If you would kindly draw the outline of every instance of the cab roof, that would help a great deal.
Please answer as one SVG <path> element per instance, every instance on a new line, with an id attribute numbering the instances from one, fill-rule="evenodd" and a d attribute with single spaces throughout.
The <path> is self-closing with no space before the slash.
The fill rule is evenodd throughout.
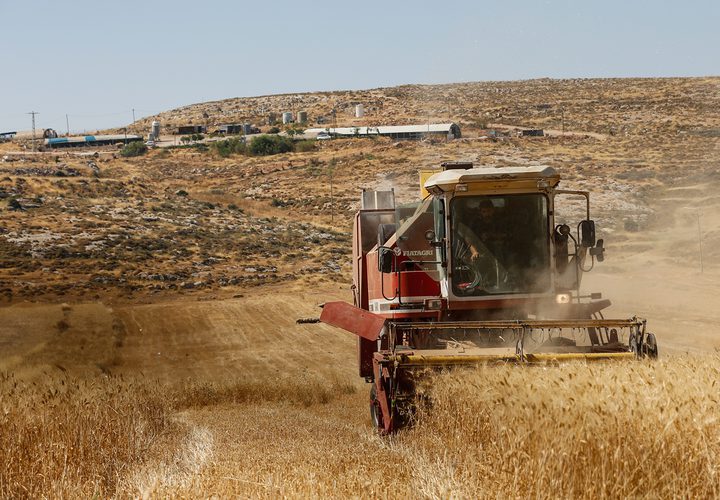
<path id="1" fill-rule="evenodd" d="M 496 181 L 511 184 L 515 181 L 520 181 L 524 183 L 535 180 L 546 180 L 551 187 L 557 185 L 561 177 L 553 167 L 539 165 L 526 167 L 479 167 L 464 169 L 456 169 L 446 170 L 433 175 L 426 181 L 424 187 L 429 190 L 436 186 L 443 191 L 453 191 L 456 184 Z"/>

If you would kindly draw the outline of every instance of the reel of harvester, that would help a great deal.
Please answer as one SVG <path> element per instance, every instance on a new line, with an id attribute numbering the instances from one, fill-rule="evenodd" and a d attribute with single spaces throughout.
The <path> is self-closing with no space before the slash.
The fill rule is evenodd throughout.
<path id="1" fill-rule="evenodd" d="M 487 363 L 549 364 L 570 361 L 599 361 L 657 357 L 658 351 L 655 336 L 647 332 L 645 320 L 634 318 L 626 320 L 592 319 L 588 320 L 511 320 L 468 322 L 387 322 L 378 338 L 379 345 L 386 346 L 373 354 L 373 379 L 370 394 L 370 410 L 373 424 L 381 434 L 391 433 L 410 423 L 414 411 L 418 376 L 428 371 Z"/>

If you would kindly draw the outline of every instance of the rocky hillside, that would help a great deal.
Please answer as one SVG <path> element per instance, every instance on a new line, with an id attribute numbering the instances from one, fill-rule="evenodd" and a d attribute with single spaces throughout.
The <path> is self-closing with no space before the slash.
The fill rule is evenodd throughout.
<path id="1" fill-rule="evenodd" d="M 681 133 L 720 134 L 720 116 L 715 111 L 720 105 L 720 77 L 702 78 L 600 79 L 535 80 L 503 82 L 482 82 L 436 85 L 414 85 L 354 91 L 317 92 L 228 99 L 185 106 L 143 119 L 137 124 L 148 129 L 150 121 L 157 119 L 166 127 L 187 124 L 217 125 L 224 123 L 250 122 L 260 126 L 267 125 L 271 112 L 279 118 L 282 112 L 308 111 L 310 125 L 318 124 L 333 125 L 333 109 L 338 126 L 444 122 L 456 122 L 470 129 L 496 123 L 545 128 L 575 130 L 619 135 L 638 134 L 676 134 Z M 353 116 L 356 103 L 364 105 L 365 117 L 358 119 Z"/>

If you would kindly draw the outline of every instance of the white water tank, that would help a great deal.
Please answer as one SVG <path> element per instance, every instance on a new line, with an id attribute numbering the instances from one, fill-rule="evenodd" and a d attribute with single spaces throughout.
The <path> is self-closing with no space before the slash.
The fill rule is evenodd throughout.
<path id="1" fill-rule="evenodd" d="M 283 124 L 288 124 L 292 122 L 293 115 L 292 112 L 283 112 L 282 116 L 282 120 Z"/>
<path id="2" fill-rule="evenodd" d="M 151 135 L 153 136 L 154 140 L 158 140 L 160 136 L 160 122 L 158 121 L 153 121 L 151 125 Z"/>
<path id="3" fill-rule="evenodd" d="M 364 116 L 364 108 L 362 104 L 357 104 L 355 107 L 355 116 L 356 118 L 360 118 Z"/>

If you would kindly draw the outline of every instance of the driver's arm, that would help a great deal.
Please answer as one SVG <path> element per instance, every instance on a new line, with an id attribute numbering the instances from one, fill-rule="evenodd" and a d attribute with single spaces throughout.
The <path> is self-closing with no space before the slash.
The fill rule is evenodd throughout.
<path id="1" fill-rule="evenodd" d="M 480 247 L 480 242 L 474 232 L 466 225 L 462 223 L 458 223 L 458 233 L 465 241 L 470 251 L 470 257 L 473 259 L 477 259 L 480 255 L 479 249 Z"/>

